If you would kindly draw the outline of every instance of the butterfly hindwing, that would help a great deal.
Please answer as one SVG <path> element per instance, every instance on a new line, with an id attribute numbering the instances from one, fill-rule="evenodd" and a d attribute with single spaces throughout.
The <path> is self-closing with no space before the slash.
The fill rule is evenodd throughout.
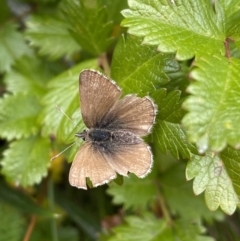
<path id="1" fill-rule="evenodd" d="M 113 149 L 112 154 L 108 155 L 110 154 L 105 153 L 105 158 L 109 164 L 115 171 L 124 176 L 127 176 L 129 172 L 132 173 L 141 178 L 145 177 L 151 170 L 152 165 L 153 163 L 153 159 L 150 147 L 145 143 L 143 141 L 139 141 L 139 143 L 130 145 L 128 144 L 118 144 L 117 143 L 116 148 L 112 147 Z"/>
<path id="2" fill-rule="evenodd" d="M 91 181 L 94 187 L 101 185 L 108 182 L 116 177 L 116 173 L 108 163 L 105 159 L 104 155 L 99 150 L 99 149 L 94 147 L 93 143 L 89 142 L 85 142 L 81 147 L 77 153 L 74 159 L 70 170 L 69 177 L 69 181 L 71 185 L 80 188 L 87 189 L 86 182 L 87 176 Z"/>

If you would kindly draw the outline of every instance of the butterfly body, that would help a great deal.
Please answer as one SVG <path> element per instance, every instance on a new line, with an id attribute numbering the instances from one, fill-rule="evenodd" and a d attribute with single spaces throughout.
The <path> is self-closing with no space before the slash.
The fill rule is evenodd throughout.
<path id="1" fill-rule="evenodd" d="M 142 141 L 139 137 L 128 131 L 124 131 L 103 129 L 93 128 L 95 129 L 85 130 L 81 133 L 77 133 L 76 136 L 82 138 L 84 141 L 92 143 L 90 144 L 96 148 L 102 149 L 105 153 L 109 153 L 109 154 L 113 153 L 117 151 L 119 145 L 123 146 L 124 145 L 131 145 L 138 144 Z"/>
<path id="2" fill-rule="evenodd" d="M 151 170 L 153 162 L 153 158 L 150 147 L 140 138 L 149 134 L 154 123 L 157 111 L 157 107 L 148 96 L 140 98 L 135 95 L 128 95 L 120 100 L 121 90 L 115 82 L 107 78 L 98 72 L 90 70 L 85 70 L 80 73 L 79 85 L 81 110 L 83 120 L 88 129 L 76 134 L 77 137 L 82 138 L 85 142 L 80 148 L 74 159 L 70 170 L 69 177 L 70 184 L 79 188 L 87 189 L 86 182 L 87 177 L 90 179 L 94 187 L 107 183 L 116 177 L 118 173 L 122 175 L 127 176 L 129 172 L 134 174 L 141 178 L 145 177 Z"/>
<path id="3" fill-rule="evenodd" d="M 88 138 L 85 140 L 91 141 L 96 143 L 109 142 L 111 139 L 111 135 L 112 135 L 111 131 L 110 131 L 103 129 L 89 129 L 91 130 L 87 131 Z"/>

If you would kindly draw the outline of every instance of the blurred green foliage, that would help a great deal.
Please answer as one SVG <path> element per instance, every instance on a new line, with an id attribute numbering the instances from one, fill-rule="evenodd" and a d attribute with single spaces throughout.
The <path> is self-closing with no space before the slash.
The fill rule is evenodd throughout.
<path id="1" fill-rule="evenodd" d="M 240 189 L 240 124 L 240 2 L 236 0 L 207 1 L 203 0 L 52 0 L 10 0 L 1 2 L 0 15 L 0 75 L 1 85 L 0 112 L 1 164 L 0 185 L 0 241 L 33 241 L 98 240 L 107 241 L 156 240 L 212 241 L 239 240 L 240 234 L 238 227 L 240 219 L 239 211 Z M 81 116 L 79 101 L 78 76 L 83 69 L 98 69 L 116 81 L 123 90 L 124 94 L 135 93 L 140 96 L 150 95 L 158 106 L 156 122 L 151 135 L 144 139 L 151 145 L 154 156 L 154 165 L 151 173 L 143 180 L 131 174 L 126 178 L 119 177 L 107 185 L 87 190 L 79 190 L 70 186 L 68 182 L 69 163 L 81 144 L 81 140 L 75 140 L 74 134 L 85 129 Z M 52 161 L 49 160 L 75 141 L 74 146 Z M 73 120 L 71 121 L 58 110 L 56 106 L 66 113 Z M 193 183 L 185 181 L 193 179 Z"/>

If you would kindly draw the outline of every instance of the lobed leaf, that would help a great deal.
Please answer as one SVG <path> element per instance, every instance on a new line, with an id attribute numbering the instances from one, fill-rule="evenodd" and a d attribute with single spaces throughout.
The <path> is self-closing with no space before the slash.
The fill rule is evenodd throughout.
<path id="1" fill-rule="evenodd" d="M 189 161 L 186 171 L 186 176 L 188 180 L 195 178 L 193 184 L 193 189 L 195 194 L 198 195 L 204 191 L 205 191 L 205 197 L 206 203 L 208 207 L 211 211 L 215 211 L 219 206 L 226 214 L 232 214 L 236 208 L 239 203 L 239 199 L 232 181 L 228 173 L 229 164 L 227 165 L 221 160 L 219 156 L 213 153 L 209 153 L 209 154 L 203 157 L 193 155 L 191 161 Z M 239 188 L 237 188 L 239 194 Z"/>
<path id="2" fill-rule="evenodd" d="M 140 179 L 135 176 L 131 174 L 128 178 L 124 178 L 124 188 L 114 183 L 111 184 L 107 191 L 107 193 L 113 196 L 113 202 L 116 204 L 122 204 L 124 205 L 124 209 L 129 209 L 131 208 L 136 210 L 139 209 L 145 209 L 148 204 L 153 201 L 154 197 L 156 194 L 157 188 L 154 184 L 155 180 L 152 173 L 143 179 Z"/>
<path id="3" fill-rule="evenodd" d="M 189 111 L 183 119 L 183 125 L 187 128 L 189 140 L 196 143 L 200 152 L 203 152 L 209 149 L 216 151 L 222 151 L 227 144 L 229 144 L 236 147 L 240 145 L 240 132 L 239 125 L 240 107 L 239 103 L 240 95 L 239 74 L 240 70 L 240 61 L 237 59 L 228 59 L 219 56 L 209 57 L 205 56 L 196 62 L 196 66 L 191 73 L 191 76 L 196 80 L 189 86 L 188 90 L 191 95 L 182 105 Z"/>
<path id="4" fill-rule="evenodd" d="M 37 120 L 37 117 L 42 108 L 36 96 L 31 94 L 24 95 L 20 93 L 15 95 L 5 95 L 0 101 L 0 136 L 8 140 L 19 139 L 25 137 L 29 137 L 29 136 L 38 132 L 40 127 Z"/>
<path id="5" fill-rule="evenodd" d="M 28 47 L 24 41 L 22 34 L 18 31 L 16 30 L 17 26 L 14 24 L 8 23 L 2 26 L 1 25 L 0 34 L 0 57 L 1 55 L 0 62 L 0 72 L 2 72 L 9 71 L 16 60 L 25 54 L 29 55 L 30 51 Z"/>
<path id="6" fill-rule="evenodd" d="M 228 175 L 231 180 L 232 183 L 235 191 L 238 197 L 238 200 L 240 200 L 240 187 L 239 183 L 240 177 L 240 151 L 238 150 L 236 150 L 230 147 L 228 147 L 224 149 L 219 155 L 222 160 L 222 161 L 224 164 Z"/>
<path id="7" fill-rule="evenodd" d="M 226 21 L 226 33 L 228 37 L 235 40 L 238 44 L 239 46 L 239 42 L 240 20 L 240 12 L 239 8 L 240 4 L 238 0 L 224 1 L 226 0 L 221 0 L 219 1 L 223 7 L 225 15 L 227 16 Z"/>
<path id="8" fill-rule="evenodd" d="M 153 94 L 153 96 L 155 101 L 158 105 L 158 113 L 155 126 L 154 127 L 153 135 L 161 151 L 166 154 L 169 150 L 174 157 L 179 158 L 180 153 L 184 157 L 189 158 L 191 152 L 196 153 L 195 147 L 188 142 L 187 139 L 185 130 L 181 127 L 180 122 L 184 113 L 184 112 L 181 108 L 180 91 L 175 91 L 171 92 L 166 96 L 166 89 L 160 89 Z"/>
<path id="9" fill-rule="evenodd" d="M 80 48 L 76 42 L 69 33 L 67 28 L 68 26 L 66 22 L 56 16 L 31 16 L 26 23 L 27 28 L 25 34 L 27 40 L 29 40 L 31 46 L 39 47 L 39 53 L 42 55 L 48 55 L 50 59 L 57 59 L 62 57 L 66 55 L 68 57 L 74 53 L 80 50 Z"/>
<path id="10" fill-rule="evenodd" d="M 177 52 L 176 55 L 177 59 L 182 60 L 190 59 L 195 56 L 210 55 L 217 53 L 224 53 L 223 41 L 225 40 L 225 17 L 220 4 L 214 11 L 210 1 L 201 0 L 197 1 L 193 0 L 185 1 L 186 0 L 170 1 L 154 0 L 150 1 L 146 0 L 129 0 L 128 3 L 130 8 L 121 12 L 125 18 L 122 23 L 122 26 L 127 27 L 129 33 L 137 36 L 144 37 L 143 43 L 149 45 L 157 45 L 159 51 L 167 53 L 172 52 Z"/>
<path id="11" fill-rule="evenodd" d="M 90 2 L 86 0 L 74 0 L 76 1 L 69 0 L 65 0 L 62 5 L 62 9 L 64 13 L 66 21 L 71 34 L 74 38 L 84 50 L 93 55 L 98 55 L 106 51 L 112 42 L 111 36 L 110 36 L 113 26 L 112 22 L 109 19 L 107 11 L 105 7 L 103 7 L 100 0 L 92 1 Z"/>
<path id="12" fill-rule="evenodd" d="M 136 216 L 128 216 L 126 219 L 126 224 L 124 224 L 113 229 L 114 235 L 108 239 L 110 240 L 108 241 L 120 241 L 124 240 L 133 241 L 139 240 L 137 241 L 148 241 L 159 240 L 161 237 L 161 240 L 172 240 L 172 236 L 168 227 L 167 226 L 167 222 L 163 220 L 159 219 L 159 220 L 155 218 L 152 214 L 146 213 L 145 213 L 142 218 L 140 218 Z"/>
<path id="13" fill-rule="evenodd" d="M 35 95 L 41 97 L 46 93 L 46 85 L 48 80 L 51 79 L 52 75 L 53 75 L 47 67 L 46 69 L 45 63 L 44 63 L 38 59 L 26 56 L 24 56 L 15 62 L 14 70 L 10 71 L 5 75 L 4 82 L 6 83 L 6 87 L 7 91 L 8 91 L 15 94 L 18 93 L 23 93 L 25 94 L 30 93 Z"/>
<path id="14" fill-rule="evenodd" d="M 3 152 L 4 157 L 1 163 L 2 167 L 2 173 L 7 176 L 10 180 L 14 181 L 15 184 L 25 186 L 29 186 L 40 182 L 42 178 L 47 175 L 47 167 L 50 161 L 50 144 L 48 139 L 37 136 L 35 137 L 30 137 L 27 139 L 23 139 L 15 141 L 10 144 L 10 148 Z"/>
<path id="15" fill-rule="evenodd" d="M 179 66 L 173 55 L 165 54 L 156 51 L 156 47 L 141 45 L 140 40 L 136 38 L 129 36 L 126 38 L 123 36 L 120 40 L 115 50 L 112 63 L 111 72 L 112 78 L 118 82 L 124 89 L 124 93 L 137 93 L 141 96 L 145 95 L 153 91 L 158 87 L 165 84 L 169 81 L 167 74 L 173 73 L 179 70 Z"/>
<path id="16" fill-rule="evenodd" d="M 159 240 L 166 241 L 182 240 L 186 241 L 190 241 L 194 240 L 199 241 L 213 241 L 214 239 L 208 236 L 204 236 L 203 234 L 205 231 L 204 227 L 198 223 L 192 223 L 192 221 L 180 220 L 175 221 L 172 227 L 166 220 L 162 219 L 158 219 L 149 213 L 142 213 L 141 217 L 133 216 L 128 216 L 125 223 L 113 229 L 114 235 L 107 240 L 112 241 L 118 241 L 122 240 L 135 241 L 135 240 L 142 241 L 155 241 Z"/>
<path id="17" fill-rule="evenodd" d="M 224 216 L 221 211 L 212 212 L 207 208 L 204 200 L 202 196 L 195 196 L 192 191 L 192 187 L 191 183 L 187 182 L 184 174 L 185 168 L 186 168 L 184 164 L 178 163 L 170 168 L 160 176 L 159 180 L 164 198 L 168 206 L 170 211 L 174 216 L 178 215 L 182 218 L 186 220 L 191 220 L 194 222 L 199 222 L 201 223 L 203 219 L 209 223 L 215 220 L 223 220 Z"/>
<path id="18" fill-rule="evenodd" d="M 181 220 L 177 220 L 174 224 L 174 231 L 175 235 L 177 238 L 177 240 L 192 241 L 215 241 L 215 239 L 209 236 L 204 235 L 205 231 L 206 233 L 206 228 L 201 224 L 197 222 L 198 223 L 195 223 L 189 220 L 179 219 Z"/>

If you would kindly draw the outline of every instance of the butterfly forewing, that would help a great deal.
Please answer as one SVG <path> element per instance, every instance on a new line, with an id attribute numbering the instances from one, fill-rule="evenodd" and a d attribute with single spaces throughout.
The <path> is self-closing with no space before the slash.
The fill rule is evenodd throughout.
<path id="1" fill-rule="evenodd" d="M 134 95 L 128 95 L 122 99 L 118 100 L 111 110 L 106 114 L 103 121 L 108 123 L 107 128 L 114 129 L 123 129 L 131 132 L 137 135 L 142 136 L 147 135 L 150 131 L 154 123 L 157 110 L 156 106 L 153 102 L 149 97 L 145 97 L 141 98 Z"/>
<path id="2" fill-rule="evenodd" d="M 85 70 L 81 72 L 79 80 L 80 96 L 80 100 L 82 116 L 84 122 L 88 128 L 98 127 L 102 120 L 104 116 L 111 108 L 119 98 L 121 94 L 121 89 L 112 81 L 111 81 L 104 76 L 99 73 L 95 71 L 89 70 Z"/>
<path id="3" fill-rule="evenodd" d="M 83 144 L 76 155 L 74 159 L 70 170 L 69 177 L 69 181 L 71 185 L 80 188 L 87 189 L 86 182 L 86 177 L 89 177 L 94 187 L 101 185 L 108 182 L 116 177 L 116 173 L 108 163 L 102 153 L 98 149 L 93 147 L 95 146 L 90 142 L 86 142 L 88 143 Z"/>

